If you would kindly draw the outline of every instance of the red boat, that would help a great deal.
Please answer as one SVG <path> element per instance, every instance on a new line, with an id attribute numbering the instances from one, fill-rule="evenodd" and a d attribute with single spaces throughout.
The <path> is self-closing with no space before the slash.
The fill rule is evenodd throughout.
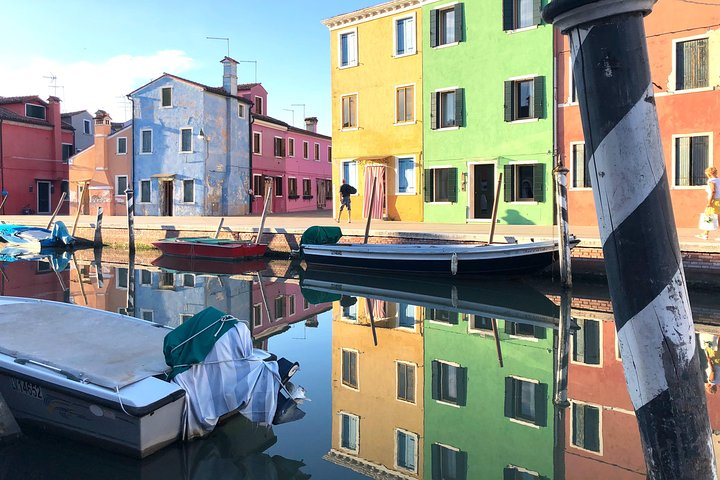
<path id="1" fill-rule="evenodd" d="M 241 259 L 237 261 L 230 261 L 219 259 L 195 258 L 171 256 L 162 255 L 152 262 L 153 265 L 167 270 L 179 272 L 190 272 L 198 274 L 228 275 L 251 274 L 265 270 L 267 266 L 265 259 Z"/>
<path id="2" fill-rule="evenodd" d="M 179 238 L 166 239 L 152 244 L 165 255 L 193 258 L 201 258 L 225 260 L 234 260 L 261 257 L 265 254 L 267 248 L 267 244 L 258 244 L 242 241 L 227 239 L 215 239 L 206 237 L 186 238 Z"/>

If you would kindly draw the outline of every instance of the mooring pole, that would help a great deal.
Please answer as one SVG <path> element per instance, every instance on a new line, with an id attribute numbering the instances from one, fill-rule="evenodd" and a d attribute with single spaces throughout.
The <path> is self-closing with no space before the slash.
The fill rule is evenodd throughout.
<path id="1" fill-rule="evenodd" d="M 370 227 L 372 216 L 372 210 L 374 206 L 375 194 L 377 181 L 377 177 L 375 177 L 372 185 L 370 203 L 368 212 L 368 216 L 366 224 L 364 239 L 363 244 L 367 244 L 368 242 Z"/>
<path id="2" fill-rule="evenodd" d="M 222 217 L 219 223 L 215 233 L 214 237 L 216 240 L 219 236 L 221 232 L 224 222 L 225 218 L 223 217 Z"/>
<path id="3" fill-rule="evenodd" d="M 568 210 L 567 195 L 567 174 L 569 171 L 564 165 L 560 164 L 554 170 L 556 178 L 558 198 L 556 203 L 557 209 L 557 217 L 559 233 L 559 260 L 561 283 L 564 288 L 572 288 L 571 251 L 569 241 Z"/>
<path id="4" fill-rule="evenodd" d="M 102 271 L 102 247 L 98 247 L 96 246 L 93 250 L 94 258 L 93 262 L 94 262 L 96 270 L 97 284 L 98 289 L 104 289 L 104 279 Z"/>
<path id="5" fill-rule="evenodd" d="M 500 193 L 502 185 L 503 174 L 501 171 L 498 175 L 498 179 L 495 194 L 492 213 L 490 232 L 489 235 L 488 244 L 492 244 L 493 242 L 495 230 L 497 219 L 497 215 L 500 197 Z"/>
<path id="6" fill-rule="evenodd" d="M 554 411 L 555 420 L 554 425 L 554 479 L 559 480 L 565 480 L 565 426 L 566 410 L 571 406 L 568 397 L 568 379 L 569 347 L 571 328 L 571 307 L 572 295 L 570 289 L 563 288 L 560 295 L 560 307 L 558 332 L 555 362 Z"/>
<path id="7" fill-rule="evenodd" d="M 270 181 L 266 181 L 266 194 L 265 198 L 263 211 L 261 217 L 261 222 L 259 228 L 258 233 L 256 237 L 255 244 L 259 244 L 261 236 L 263 232 L 266 217 L 268 209 L 268 205 L 271 197 L 273 187 L 273 183 Z"/>
<path id="8" fill-rule="evenodd" d="M 102 247 L 102 227 L 103 211 L 102 207 L 98 207 L 96 225 L 94 237 L 94 243 L 95 247 Z"/>
<path id="9" fill-rule="evenodd" d="M 63 191 L 60 199 L 55 210 L 54 211 L 48 224 L 46 228 L 49 230 L 60 209 L 64 200 L 66 199 L 67 193 Z M 0 208 L 2 208 L 1 204 Z"/>
<path id="10" fill-rule="evenodd" d="M 129 251 L 134 255 L 135 249 L 134 219 L 134 200 L 133 189 L 127 188 L 125 192 L 126 196 L 126 205 L 128 226 L 129 244 Z"/>
<path id="11" fill-rule="evenodd" d="M 129 252 L 129 257 L 126 281 L 127 287 L 126 309 L 125 314 L 129 316 L 135 316 L 135 251 L 134 249 Z"/>
<path id="12" fill-rule="evenodd" d="M 9 195 L 7 191 L 3 191 L 2 194 L 2 200 L 0 203 L 0 210 L 4 215 L 4 205 Z"/>
<path id="13" fill-rule="evenodd" d="M 83 186 L 83 190 L 79 199 L 78 202 L 77 210 L 71 234 L 74 238 L 79 218 L 82 211 L 82 206 L 86 195 L 89 194 L 88 189 L 89 189 L 90 179 L 82 182 Z"/>
<path id="14" fill-rule="evenodd" d="M 695 336 L 670 197 L 649 65 L 643 17 L 651 12 L 655 0 L 555 0 L 544 8 L 543 17 L 570 37 L 573 71 L 577 89 L 594 196 L 615 320 L 628 389 L 639 426 L 649 479 L 715 479 L 715 464 L 701 370 L 695 352 Z"/>

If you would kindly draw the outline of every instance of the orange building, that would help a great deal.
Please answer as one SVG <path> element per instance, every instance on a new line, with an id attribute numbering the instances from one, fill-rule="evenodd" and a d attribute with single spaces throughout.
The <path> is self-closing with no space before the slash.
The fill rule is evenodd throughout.
<path id="1" fill-rule="evenodd" d="M 79 206 L 82 214 L 96 214 L 98 207 L 102 207 L 105 215 L 126 215 L 125 198 L 125 189 L 132 184 L 132 128 L 130 124 L 118 126 L 112 123 L 110 116 L 100 109 L 96 114 L 94 145 L 70 158 L 70 213 L 75 214 Z M 83 190 L 89 180 L 88 194 L 83 195 Z"/>
<path id="2" fill-rule="evenodd" d="M 720 122 L 714 114 L 720 107 L 720 58 L 717 54 L 720 50 L 720 9 L 714 4 L 677 0 L 664 0 L 655 4 L 654 10 L 645 20 L 649 57 L 667 173 L 676 223 L 677 227 L 697 227 L 699 215 L 706 205 L 705 178 L 703 171 L 709 166 L 720 166 L 720 160 L 714 160 L 720 146 Z M 568 37 L 556 31 L 555 46 L 557 70 L 557 148 L 561 159 L 570 170 L 568 199 L 570 224 L 580 226 L 597 225 L 597 221 L 584 146 L 584 138 L 576 95 L 573 85 Z"/>

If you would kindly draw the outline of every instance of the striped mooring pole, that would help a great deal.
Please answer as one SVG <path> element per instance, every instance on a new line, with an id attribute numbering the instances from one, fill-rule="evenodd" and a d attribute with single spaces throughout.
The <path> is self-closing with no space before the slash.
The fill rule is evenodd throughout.
<path id="1" fill-rule="evenodd" d="M 94 247 L 101 247 L 103 242 L 102 241 L 102 229 L 103 211 L 103 207 L 98 207 L 97 214 L 96 226 L 94 234 Z"/>
<path id="2" fill-rule="evenodd" d="M 650 479 L 715 479 L 716 475 L 709 420 L 699 361 L 695 353 L 695 335 L 669 192 L 649 65 L 643 18 L 652 11 L 655 0 L 554 0 L 543 9 L 544 18 L 570 37 L 573 72 L 578 95 L 594 196 L 621 355 L 628 389 L 635 411 Z"/>
<path id="3" fill-rule="evenodd" d="M 135 252 L 135 246 L 134 223 L 134 200 L 133 189 L 127 188 L 125 192 L 126 196 L 126 205 L 128 225 L 129 243 L 129 251 L 133 253 Z"/>

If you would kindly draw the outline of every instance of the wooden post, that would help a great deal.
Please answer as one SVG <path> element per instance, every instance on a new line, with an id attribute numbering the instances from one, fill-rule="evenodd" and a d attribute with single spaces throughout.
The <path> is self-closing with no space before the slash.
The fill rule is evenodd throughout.
<path id="1" fill-rule="evenodd" d="M 569 242 L 568 210 L 567 195 L 567 174 L 570 171 L 563 165 L 558 165 L 554 170 L 556 178 L 558 198 L 556 203 L 559 234 L 559 259 L 561 283 L 564 288 L 568 288 L 572 287 L 571 261 L 571 254 Z"/>
<path id="2" fill-rule="evenodd" d="M 128 226 L 129 244 L 129 252 L 134 255 L 135 249 L 134 221 L 134 193 L 131 188 L 127 188 L 125 192 L 126 196 L 126 206 Z"/>
<path id="3" fill-rule="evenodd" d="M 504 366 L 503 360 L 502 353 L 497 324 L 497 320 L 493 318 L 491 323 L 492 327 L 493 334 L 496 346 L 497 355 L 500 369 Z"/>
<path id="4" fill-rule="evenodd" d="M 103 211 L 102 207 L 98 207 L 96 225 L 94 237 L 94 245 L 97 247 L 101 247 L 103 243 L 102 240 L 102 229 Z"/>
<path id="5" fill-rule="evenodd" d="M 77 274 L 80 288 L 81 292 L 85 305 L 88 305 L 88 300 L 85 291 L 81 273 L 78 265 L 76 259 L 74 252 L 73 252 L 72 256 L 72 260 Z"/>
<path id="6" fill-rule="evenodd" d="M 219 223 L 215 234 L 214 237 L 216 239 L 218 238 L 224 223 L 224 217 L 222 217 Z"/>
<path id="7" fill-rule="evenodd" d="M 496 224 L 498 207 L 500 196 L 500 191 L 502 186 L 503 174 L 501 171 L 498 175 L 498 180 L 495 193 L 495 197 L 494 201 L 491 222 L 491 228 L 489 236 L 488 244 L 492 244 L 494 236 L 495 228 Z"/>
<path id="8" fill-rule="evenodd" d="M 62 194 L 57 206 L 52 215 L 50 220 L 47 225 L 46 229 L 50 229 L 51 226 L 61 207 L 63 202 L 67 195 L 67 192 L 62 192 Z"/>
<path id="9" fill-rule="evenodd" d="M 77 210 L 71 234 L 71 236 L 75 236 L 76 229 L 80 214 L 82 209 L 82 205 L 84 201 L 85 197 L 88 193 L 89 183 L 90 185 L 90 179 L 82 182 L 84 186 L 83 191 L 81 197 L 78 202 Z"/>
<path id="10" fill-rule="evenodd" d="M 260 293 L 262 302 L 265 309 L 268 320 L 270 323 L 272 320 L 271 313 L 268 304 L 264 289 L 262 276 L 260 272 L 257 272 L 256 274 Z"/>
<path id="11" fill-rule="evenodd" d="M 366 301 L 366 307 L 368 311 L 369 316 L 371 325 L 371 328 L 374 344 L 376 346 L 378 345 L 376 329 L 375 328 L 373 308 L 370 299 L 366 297 L 365 299 Z"/>
<path id="12" fill-rule="evenodd" d="M 265 198 L 263 211 L 262 213 L 260 226 L 256 237 L 255 244 L 259 244 L 261 236 L 263 232 L 265 220 L 268 208 L 269 200 L 270 199 L 273 187 L 273 183 L 270 181 L 266 181 L 266 194 Z"/>
<path id="13" fill-rule="evenodd" d="M 0 444 L 11 441 L 20 437 L 21 431 L 14 417 L 1 393 L 0 394 Z"/>
<path id="14" fill-rule="evenodd" d="M 104 279 L 102 271 L 102 247 L 96 247 L 93 251 L 94 255 L 94 259 L 93 261 L 95 265 L 96 270 L 97 284 L 98 289 L 104 289 Z"/>
<path id="15" fill-rule="evenodd" d="M 1 212 L 2 210 L 4 215 L 4 210 L 3 210 L 4 206 L 5 203 L 9 195 L 8 192 L 3 192 L 3 197 L 1 202 L 0 203 L 0 210 Z"/>
<path id="16" fill-rule="evenodd" d="M 375 197 L 374 196 L 376 189 L 377 181 L 377 177 L 375 177 L 371 191 L 371 196 L 369 209 L 364 238 L 363 244 L 367 244 L 368 242 L 371 220 L 372 218 L 372 212 L 374 204 Z"/>

